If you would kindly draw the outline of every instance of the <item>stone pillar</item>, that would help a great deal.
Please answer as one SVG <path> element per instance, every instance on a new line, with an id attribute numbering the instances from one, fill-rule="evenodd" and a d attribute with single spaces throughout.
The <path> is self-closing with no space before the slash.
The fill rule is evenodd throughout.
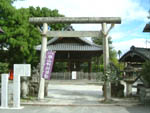
<path id="1" fill-rule="evenodd" d="M 104 23 L 102 25 L 103 41 L 103 57 L 104 67 L 104 71 L 105 75 L 106 73 L 108 69 L 107 70 L 109 63 L 109 46 L 108 42 L 107 29 L 107 25 L 108 24 Z M 106 101 L 111 99 L 111 83 L 109 81 L 105 81 L 104 86 L 104 90 L 105 94 L 104 92 L 105 95 L 104 96 Z"/>
<path id="2" fill-rule="evenodd" d="M 22 78 L 21 81 L 22 81 L 21 84 L 21 95 L 23 98 L 27 98 L 28 90 L 28 88 L 27 77 L 20 77 Z"/>
<path id="3" fill-rule="evenodd" d="M 131 83 L 127 83 L 126 81 L 126 96 L 132 96 L 132 84 Z"/>
<path id="4" fill-rule="evenodd" d="M 13 92 L 13 106 L 16 108 L 20 108 L 20 76 L 19 75 L 15 75 L 14 77 L 13 84 L 13 89 L 14 87 Z"/>
<path id="5" fill-rule="evenodd" d="M 9 80 L 8 89 L 8 102 L 11 102 L 13 99 L 13 81 L 11 80 Z"/>
<path id="6" fill-rule="evenodd" d="M 42 78 L 43 69 L 44 65 L 44 61 L 47 48 L 47 39 L 46 34 L 48 30 L 48 26 L 47 23 L 44 23 L 43 26 L 43 31 L 42 35 L 43 33 L 42 42 L 41 52 L 40 67 L 40 77 L 41 75 L 40 82 L 38 95 L 38 99 L 44 99 L 44 94 L 45 80 L 46 79 Z"/>
<path id="7" fill-rule="evenodd" d="M 3 108 L 7 108 L 8 106 L 8 76 L 10 75 L 6 74 L 2 74 L 1 85 L 1 107 Z"/>

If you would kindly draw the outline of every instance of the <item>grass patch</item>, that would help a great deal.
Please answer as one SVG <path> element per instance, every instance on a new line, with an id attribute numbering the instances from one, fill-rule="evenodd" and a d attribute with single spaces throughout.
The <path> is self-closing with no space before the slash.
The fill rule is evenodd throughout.
<path id="1" fill-rule="evenodd" d="M 21 98 L 21 100 L 22 102 L 33 101 L 37 100 L 37 97 L 29 96 L 26 98 Z"/>

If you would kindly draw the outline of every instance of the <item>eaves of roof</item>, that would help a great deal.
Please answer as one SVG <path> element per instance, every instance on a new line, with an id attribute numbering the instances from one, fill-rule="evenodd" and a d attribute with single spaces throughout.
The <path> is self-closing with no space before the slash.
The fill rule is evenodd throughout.
<path id="1" fill-rule="evenodd" d="M 143 32 L 150 32 L 150 22 L 146 24 L 143 30 Z"/>
<path id="2" fill-rule="evenodd" d="M 150 50 L 145 48 L 137 48 L 132 46 L 130 50 L 123 55 L 119 60 L 119 62 L 124 62 L 124 59 L 128 57 L 128 56 L 137 55 L 140 57 L 145 60 L 150 60 Z"/>
<path id="3" fill-rule="evenodd" d="M 87 45 L 85 45 L 74 43 L 59 43 L 54 45 L 52 44 L 53 45 L 48 45 L 47 49 L 49 50 L 56 51 L 102 51 L 102 49 L 103 51 L 102 46 Z M 41 50 L 41 45 L 37 45 L 39 46 L 36 46 L 36 50 Z"/>

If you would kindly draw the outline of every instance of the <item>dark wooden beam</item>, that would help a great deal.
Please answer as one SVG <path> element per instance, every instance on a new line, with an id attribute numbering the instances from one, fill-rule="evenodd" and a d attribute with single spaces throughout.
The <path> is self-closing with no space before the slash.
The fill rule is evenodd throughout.
<path id="1" fill-rule="evenodd" d="M 68 59 L 55 59 L 55 62 L 65 62 L 72 61 L 70 62 L 74 61 L 87 62 L 91 60 L 89 59 L 70 59 L 72 60 Z"/>
<path id="2" fill-rule="evenodd" d="M 91 80 L 91 72 L 92 68 L 91 64 L 91 60 L 89 61 L 88 62 L 88 79 Z"/>

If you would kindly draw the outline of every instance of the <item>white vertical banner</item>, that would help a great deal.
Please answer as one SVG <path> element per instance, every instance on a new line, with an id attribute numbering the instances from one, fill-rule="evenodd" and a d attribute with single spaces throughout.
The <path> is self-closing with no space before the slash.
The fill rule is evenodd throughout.
<path id="1" fill-rule="evenodd" d="M 7 108 L 8 106 L 8 79 L 9 75 L 7 74 L 2 74 L 1 85 L 1 107 L 3 108 Z"/>

